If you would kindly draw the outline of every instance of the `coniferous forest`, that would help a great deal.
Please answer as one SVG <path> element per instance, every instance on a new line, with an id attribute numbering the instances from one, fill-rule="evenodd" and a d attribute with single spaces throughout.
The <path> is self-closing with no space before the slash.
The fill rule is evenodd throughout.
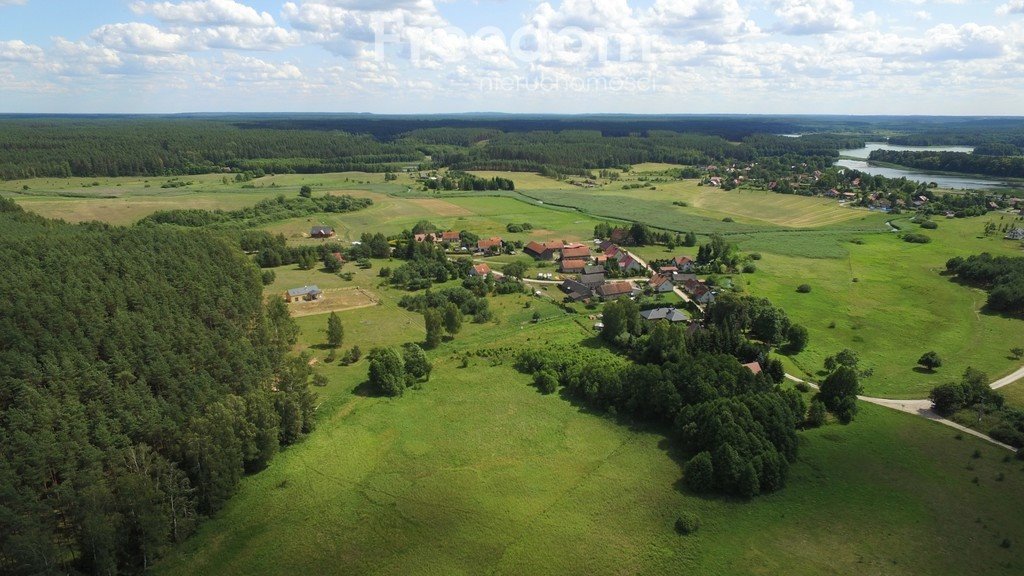
<path id="1" fill-rule="evenodd" d="M 313 427 L 314 397 L 307 384 L 311 370 L 302 359 L 287 354 L 298 332 L 280 298 L 264 305 L 258 270 L 234 245 L 207 232 L 151 225 L 122 228 L 99 224 L 71 225 L 25 213 L 9 200 L 0 199 L 0 223 L 7 234 L 0 241 L 0 430 L 0 574 L 132 573 L 146 568 L 171 545 L 188 537 L 200 517 L 217 511 L 232 494 L 242 475 L 264 468 L 280 446 L 294 442 Z"/>

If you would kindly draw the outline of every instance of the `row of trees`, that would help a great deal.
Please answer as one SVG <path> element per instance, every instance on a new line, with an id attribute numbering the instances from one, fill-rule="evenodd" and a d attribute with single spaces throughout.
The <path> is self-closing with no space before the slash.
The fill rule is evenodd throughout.
<path id="1" fill-rule="evenodd" d="M 280 195 L 274 198 L 259 201 L 254 206 L 231 211 L 219 210 L 183 209 L 160 211 L 156 212 L 142 220 L 143 223 L 172 224 L 185 227 L 252 228 L 273 222 L 320 213 L 346 213 L 360 210 L 373 206 L 372 198 L 356 198 L 349 195 L 326 195 L 314 198 L 304 197 L 287 197 Z"/>

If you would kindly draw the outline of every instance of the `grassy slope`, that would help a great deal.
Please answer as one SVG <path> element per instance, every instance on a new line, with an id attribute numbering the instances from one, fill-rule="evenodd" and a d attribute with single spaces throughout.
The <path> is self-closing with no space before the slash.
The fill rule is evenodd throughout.
<path id="1" fill-rule="evenodd" d="M 1001 463 L 1002 453 L 971 439 L 953 440 L 951 430 L 911 417 L 866 405 L 853 427 L 830 426 L 803 434 L 802 452 L 787 490 L 749 503 L 695 497 L 676 489 L 682 473 L 662 435 L 626 427 L 583 410 L 558 397 L 540 395 L 512 368 L 475 357 L 467 370 L 456 367 L 464 349 L 585 341 L 586 331 L 551 305 L 536 300 L 528 310 L 525 295 L 492 299 L 500 323 L 484 326 L 468 324 L 458 338 L 432 354 L 436 367 L 432 380 L 398 400 L 365 397 L 356 390 L 365 377 L 365 361 L 353 367 L 323 366 L 331 385 L 321 390 L 319 431 L 277 457 L 268 470 L 244 480 L 238 495 L 194 537 L 157 568 L 157 574 L 215 573 L 220 574 L 478 574 L 633 573 L 942 574 L 949 573 L 1010 574 L 1020 572 L 1024 524 L 1020 500 L 1005 497 L 1024 488 L 1020 462 Z M 347 345 L 369 346 L 421 339 L 421 319 L 392 305 L 399 292 L 383 291 L 385 306 L 342 313 Z M 694 537 L 678 537 L 670 528 L 679 509 L 699 512 L 705 525 Z M 301 318 L 303 348 L 323 342 L 324 316 Z M 373 287 L 372 272 L 358 272 L 354 284 Z M 545 318 L 538 326 L 527 322 L 534 309 Z M 997 546 L 1005 536 L 1015 543 L 1008 551 Z M 983 452 L 981 460 L 969 458 L 975 448 Z"/>

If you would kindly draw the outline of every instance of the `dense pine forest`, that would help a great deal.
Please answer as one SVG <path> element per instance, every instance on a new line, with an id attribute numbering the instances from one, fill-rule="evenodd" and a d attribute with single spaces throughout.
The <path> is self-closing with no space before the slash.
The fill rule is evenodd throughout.
<path id="1" fill-rule="evenodd" d="M 242 475 L 264 468 L 280 446 L 290 444 L 313 428 L 314 395 L 308 388 L 309 365 L 287 353 L 298 332 L 281 299 L 264 305 L 258 269 L 231 243 L 204 231 L 154 225 L 119 228 L 100 224 L 70 225 L 25 213 L 9 200 L 0 199 L 0 288 L 5 296 L 0 301 L 0 574 L 132 574 L 146 568 L 171 545 L 189 536 L 199 517 L 217 511 L 232 494 Z"/>

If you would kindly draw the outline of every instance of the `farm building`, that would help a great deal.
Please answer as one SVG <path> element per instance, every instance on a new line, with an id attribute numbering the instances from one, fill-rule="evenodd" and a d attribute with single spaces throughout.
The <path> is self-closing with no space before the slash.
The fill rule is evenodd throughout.
<path id="1" fill-rule="evenodd" d="M 598 287 L 595 292 L 599 296 L 605 300 L 610 300 L 625 297 L 632 297 L 638 295 L 640 291 L 633 283 L 628 282 L 618 282 L 608 283 Z"/>
<path id="2" fill-rule="evenodd" d="M 561 248 L 561 255 L 562 259 L 582 259 L 586 260 L 590 258 L 591 254 L 589 248 L 583 245 L 575 244 L 577 245 L 567 245 Z"/>
<path id="3" fill-rule="evenodd" d="M 566 296 L 575 302 L 586 300 L 593 296 L 593 291 L 590 287 L 578 282 L 571 280 L 567 280 L 559 287 L 568 295 Z"/>
<path id="4" fill-rule="evenodd" d="M 441 241 L 444 242 L 453 243 L 457 244 L 461 242 L 461 236 L 459 232 L 455 231 L 444 231 L 441 236 Z"/>
<path id="5" fill-rule="evenodd" d="M 561 251 L 563 244 L 553 242 L 541 243 L 532 241 L 524 247 L 523 251 L 527 254 L 536 259 L 543 260 L 551 260 L 555 258 L 555 254 Z"/>
<path id="6" fill-rule="evenodd" d="M 586 270 L 580 277 L 580 283 L 591 288 L 595 288 L 605 283 L 606 279 L 603 269 L 601 272 L 591 273 L 586 273 Z"/>
<path id="7" fill-rule="evenodd" d="M 315 285 L 287 290 L 285 294 L 285 300 L 290 303 L 300 301 L 308 301 L 317 300 L 322 297 L 322 291 Z"/>
<path id="8" fill-rule="evenodd" d="M 762 373 L 762 368 L 759 362 L 753 362 L 752 363 L 744 364 L 744 367 L 748 368 L 752 373 L 756 375 Z"/>
<path id="9" fill-rule="evenodd" d="M 311 228 L 310 235 L 313 238 L 332 238 L 335 234 L 335 229 L 325 226 L 315 226 Z"/>
<path id="10" fill-rule="evenodd" d="M 683 322 L 687 322 L 691 319 L 688 314 L 675 308 L 667 307 L 641 311 L 640 316 L 648 321 L 666 320 L 672 323 Z"/>
<path id="11" fill-rule="evenodd" d="M 1004 239 L 1013 240 L 1024 240 L 1024 228 L 1014 228 L 1009 230 Z"/>
<path id="12" fill-rule="evenodd" d="M 574 274 L 583 272 L 586 266 L 586 261 L 581 259 L 562 259 L 560 266 L 560 272 L 565 273 Z"/>

